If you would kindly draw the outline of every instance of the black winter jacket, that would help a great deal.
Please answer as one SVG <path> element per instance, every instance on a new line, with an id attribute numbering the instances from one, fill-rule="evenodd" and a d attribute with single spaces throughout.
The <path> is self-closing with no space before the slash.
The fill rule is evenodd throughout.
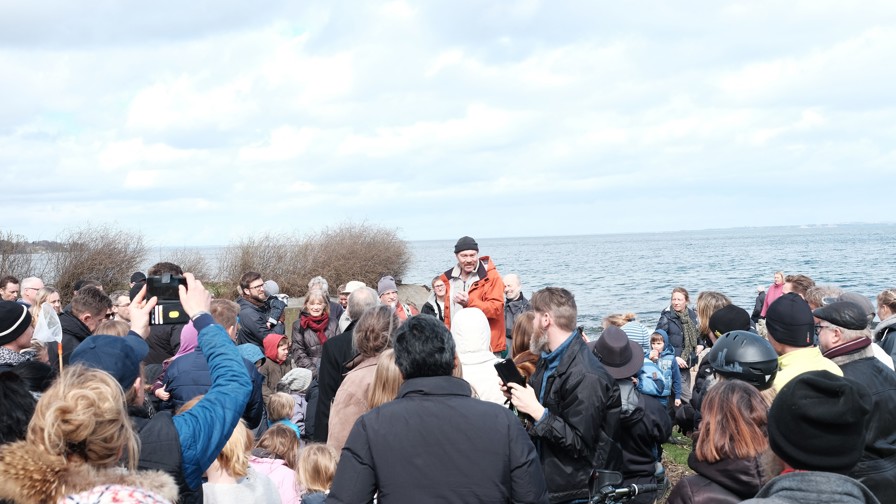
<path id="1" fill-rule="evenodd" d="M 91 335 L 90 329 L 71 313 L 63 312 L 59 317 L 62 330 L 62 336 L 63 366 L 67 365 L 72 352 L 77 348 L 84 339 Z M 51 365 L 58 373 L 59 369 L 59 361 L 57 345 L 47 345 L 50 366 Z"/>
<path id="2" fill-rule="evenodd" d="M 240 329 L 237 335 L 237 344 L 252 343 L 264 350 L 263 343 L 264 338 L 270 334 L 285 334 L 285 328 L 283 323 L 279 323 L 270 329 L 267 328 L 268 313 L 263 306 L 259 308 L 241 296 L 236 301 L 240 307 L 239 320 Z"/>
<path id="3" fill-rule="evenodd" d="M 661 329 L 665 330 L 669 337 L 669 343 L 673 348 L 676 357 L 681 357 L 687 361 L 687 356 L 682 356 L 684 337 L 683 327 L 677 314 L 670 308 L 663 309 L 663 311 L 657 324 L 656 329 Z M 697 317 L 695 312 L 692 308 L 687 308 L 688 313 L 695 327 L 697 327 Z M 697 344 L 701 343 L 698 340 Z"/>
<path id="4" fill-rule="evenodd" d="M 622 461 L 621 451 L 618 443 L 619 433 L 620 396 L 617 384 L 577 334 L 570 343 L 557 368 L 548 378 L 542 404 L 548 411 L 546 417 L 529 428 L 529 433 L 538 448 L 539 456 L 552 502 L 562 502 L 574 499 L 588 499 L 589 480 L 592 469 L 620 470 Z M 545 359 L 539 359 L 535 372 L 528 381 L 535 390 L 536 397 L 541 397 L 542 382 L 547 366 Z"/>
<path id="5" fill-rule="evenodd" d="M 535 449 L 518 419 L 507 408 L 473 398 L 471 386 L 461 379 L 448 376 L 411 378 L 401 385 L 397 398 L 361 416 L 355 424 L 344 446 L 327 502 L 334 504 L 347 503 L 354 504 L 371 502 L 376 492 L 379 504 L 434 502 L 466 504 L 474 502 L 505 503 L 547 503 L 547 492 L 543 475 Z"/>
<path id="6" fill-rule="evenodd" d="M 751 459 L 724 459 L 714 463 L 703 462 L 698 460 L 695 453 L 691 451 L 687 464 L 698 474 L 682 478 L 672 490 L 667 500 L 667 504 L 735 504 L 747 499 L 753 498 L 762 486 L 762 477 L 761 464 L 759 457 Z"/>
<path id="7" fill-rule="evenodd" d="M 864 453 L 849 475 L 862 483 L 882 502 L 896 503 L 896 421 L 896 373 L 881 362 L 868 350 L 862 353 L 869 356 L 851 361 L 848 355 L 832 358 L 839 365 L 845 377 L 853 379 L 867 386 L 871 394 L 873 405 L 868 421 Z"/>
<path id="8" fill-rule="evenodd" d="M 332 401 L 348 370 L 346 365 L 355 355 L 353 347 L 353 330 L 357 321 L 352 321 L 343 332 L 329 339 L 323 344 L 318 378 L 319 390 L 314 418 L 315 430 L 312 438 L 318 442 L 326 443 L 328 435 L 328 425 Z"/>

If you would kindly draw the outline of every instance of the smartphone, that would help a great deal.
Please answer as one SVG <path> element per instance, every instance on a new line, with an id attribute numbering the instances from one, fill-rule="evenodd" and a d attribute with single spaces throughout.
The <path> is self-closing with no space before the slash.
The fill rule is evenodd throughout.
<path id="1" fill-rule="evenodd" d="M 494 364 L 499 376 L 505 385 L 509 383 L 516 383 L 524 387 L 526 386 L 526 380 L 521 374 L 512 360 L 508 358 L 497 362 Z"/>
<path id="2" fill-rule="evenodd" d="M 146 283 L 147 286 L 146 299 L 149 299 L 154 296 L 160 301 L 178 301 L 179 297 L 178 286 L 183 284 L 186 288 L 186 281 L 185 277 L 178 275 L 173 275 L 166 273 L 159 276 L 151 276 L 147 278 Z"/>

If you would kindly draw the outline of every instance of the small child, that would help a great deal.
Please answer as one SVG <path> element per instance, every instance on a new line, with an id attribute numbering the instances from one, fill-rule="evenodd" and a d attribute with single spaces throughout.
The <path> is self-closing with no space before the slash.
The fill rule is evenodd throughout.
<path id="1" fill-rule="evenodd" d="M 326 500 L 336 472 L 339 456 L 335 450 L 325 444 L 317 443 L 312 443 L 304 447 L 300 455 L 297 477 L 299 483 L 305 490 L 301 504 L 323 504 Z"/>
<path id="2" fill-rule="evenodd" d="M 288 305 L 289 296 L 285 294 L 281 294 L 277 283 L 271 279 L 264 282 L 263 287 L 267 298 L 264 304 L 264 311 L 268 313 L 268 318 L 266 322 L 268 329 L 272 329 L 278 326 L 282 326 L 283 322 L 284 312 Z"/>
<path id="3" fill-rule="evenodd" d="M 289 352 L 289 340 L 286 335 L 272 333 L 266 336 L 263 341 L 264 353 L 266 360 L 264 364 L 258 369 L 265 378 L 262 388 L 262 396 L 267 407 L 271 396 L 278 391 L 278 385 L 281 379 L 294 368 L 292 361 L 288 358 Z"/>
<path id="4" fill-rule="evenodd" d="M 295 399 L 289 394 L 281 392 L 277 392 L 270 397 L 268 408 L 269 421 L 271 425 L 281 423 L 291 428 L 295 432 L 297 437 L 301 438 L 301 428 L 291 420 L 295 404 Z"/>
<path id="5" fill-rule="evenodd" d="M 299 426 L 303 434 L 306 438 L 313 434 L 313 418 L 309 418 L 309 401 L 316 401 L 316 396 L 306 397 L 312 384 L 312 375 L 311 371 L 305 368 L 294 368 L 281 378 L 278 387 L 278 391 L 290 393 L 296 403 L 291 418 L 292 422 Z"/>
<path id="6" fill-rule="evenodd" d="M 672 347 L 668 346 L 668 335 L 663 329 L 657 329 L 650 337 L 651 351 L 645 359 L 645 366 L 649 362 L 655 365 L 662 373 L 661 377 L 663 384 L 663 391 L 662 396 L 658 397 L 663 405 L 668 407 L 668 396 L 674 397 L 674 405 L 677 409 L 681 404 L 681 378 L 679 366 L 677 365 Z"/>

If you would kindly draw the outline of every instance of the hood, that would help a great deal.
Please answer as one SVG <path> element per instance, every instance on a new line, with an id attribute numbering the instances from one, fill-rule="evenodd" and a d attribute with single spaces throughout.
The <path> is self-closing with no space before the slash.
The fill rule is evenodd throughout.
<path id="1" fill-rule="evenodd" d="M 279 342 L 286 338 L 286 335 L 274 334 L 270 334 L 263 339 L 264 352 L 264 356 L 280 365 L 283 361 L 278 359 L 277 347 L 279 346 Z"/>
<path id="2" fill-rule="evenodd" d="M 462 363 L 480 363 L 486 357 L 494 359 L 494 355 L 490 351 L 491 333 L 487 318 L 479 308 L 463 308 L 452 318 L 451 331 L 454 338 L 457 352 Z"/>
<path id="3" fill-rule="evenodd" d="M 237 349 L 242 357 L 254 365 L 257 361 L 265 359 L 265 357 L 260 348 L 254 344 L 250 343 L 245 343 L 237 346 Z"/>
<path id="4" fill-rule="evenodd" d="M 192 352 L 198 347 L 198 333 L 193 324 L 192 320 L 182 328 L 180 338 L 180 345 L 177 352 L 173 357 L 174 359 Z"/>
<path id="5" fill-rule="evenodd" d="M 673 354 L 674 350 L 670 344 L 668 333 L 662 329 L 657 329 L 652 332 L 662 335 L 664 342 L 664 347 L 663 352 L 661 352 L 662 355 Z"/>
<path id="6" fill-rule="evenodd" d="M 689 467 L 699 474 L 743 499 L 747 499 L 756 495 L 762 485 L 762 476 L 761 465 L 759 457 L 748 459 L 725 459 L 712 463 L 698 460 L 694 451 L 689 454 L 688 461 Z"/>

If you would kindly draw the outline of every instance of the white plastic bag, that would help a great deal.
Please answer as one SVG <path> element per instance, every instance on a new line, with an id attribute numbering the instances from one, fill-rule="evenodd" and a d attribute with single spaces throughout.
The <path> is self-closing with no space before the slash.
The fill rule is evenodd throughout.
<path id="1" fill-rule="evenodd" d="M 45 301 L 41 306 L 40 312 L 33 335 L 33 338 L 46 344 L 53 342 L 62 342 L 62 330 L 59 318 L 52 305 Z"/>

